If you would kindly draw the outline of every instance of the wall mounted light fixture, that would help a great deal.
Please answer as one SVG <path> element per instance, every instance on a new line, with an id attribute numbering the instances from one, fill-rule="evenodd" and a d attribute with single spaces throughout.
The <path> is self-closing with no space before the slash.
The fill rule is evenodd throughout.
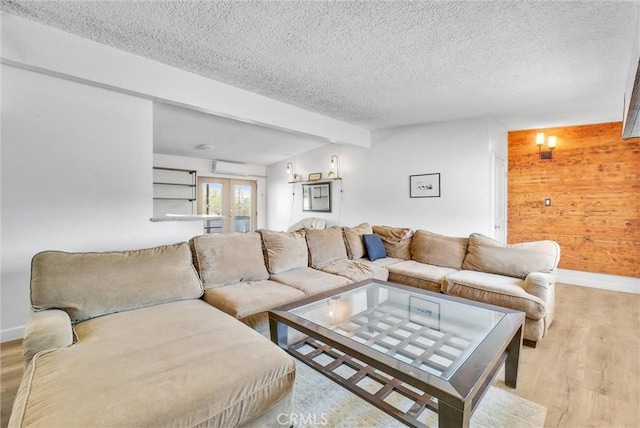
<path id="1" fill-rule="evenodd" d="M 338 169 L 339 163 L 339 157 L 336 155 L 332 155 L 331 157 L 330 170 L 329 175 L 331 178 L 335 178 L 339 177 L 339 173 Z"/>
<path id="2" fill-rule="evenodd" d="M 293 172 L 293 163 L 289 162 L 286 166 L 286 170 L 287 174 L 292 174 Z"/>
<path id="3" fill-rule="evenodd" d="M 547 146 L 549 150 L 543 151 L 542 147 L 544 143 L 545 137 L 544 133 L 541 132 L 536 134 L 536 145 L 538 146 L 539 154 L 539 159 L 546 159 L 553 160 L 553 151 L 556 147 L 557 141 L 556 136 L 549 136 L 547 140 Z"/>

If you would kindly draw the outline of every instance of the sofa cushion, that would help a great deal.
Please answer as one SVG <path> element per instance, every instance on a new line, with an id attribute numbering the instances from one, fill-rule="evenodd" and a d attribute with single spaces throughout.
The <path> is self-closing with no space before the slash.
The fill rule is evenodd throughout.
<path id="1" fill-rule="evenodd" d="M 363 281 L 369 279 L 377 279 L 387 281 L 389 273 L 388 270 L 373 263 L 353 260 L 343 259 L 323 266 L 318 268 L 324 272 L 342 276 L 347 278 L 354 282 Z"/>
<path id="2" fill-rule="evenodd" d="M 410 247 L 413 231 L 408 228 L 396 228 L 385 226 L 373 226 L 372 228 L 373 232 L 381 236 L 388 257 L 397 258 L 405 260 L 411 259 Z"/>
<path id="3" fill-rule="evenodd" d="M 552 241 L 536 241 L 507 245 L 481 234 L 472 234 L 469 239 L 468 250 L 462 268 L 466 270 L 472 270 L 510 276 L 524 279 L 530 272 L 550 272 L 556 268 L 559 260 L 560 250 L 558 244 Z"/>
<path id="4" fill-rule="evenodd" d="M 309 229 L 305 229 L 307 243 L 309 251 L 310 263 L 312 267 L 317 268 L 321 266 L 338 260 L 347 259 L 346 248 L 342 233 L 342 228 L 335 226 L 323 230 Z"/>
<path id="5" fill-rule="evenodd" d="M 308 266 L 308 251 L 305 236 L 305 230 L 300 230 L 292 232 L 279 232 L 262 229 L 258 231 L 262 238 L 263 248 L 267 269 L 272 275 L 290 270 Z"/>
<path id="6" fill-rule="evenodd" d="M 366 251 L 367 256 L 370 261 L 374 261 L 380 259 L 386 258 L 387 257 L 385 248 L 380 236 L 376 234 L 366 234 L 362 236 L 365 245 Z"/>
<path id="7" fill-rule="evenodd" d="M 468 238 L 451 237 L 437 234 L 422 230 L 416 230 L 410 244 L 412 260 L 422 263 L 456 269 L 461 269 L 464 260 L 467 252 Z"/>
<path id="8" fill-rule="evenodd" d="M 370 223 L 363 223 L 352 228 L 347 227 L 343 227 L 343 232 L 347 253 L 349 259 L 358 259 L 364 257 L 366 253 L 363 238 L 363 234 L 372 234 L 373 232 Z"/>
<path id="9" fill-rule="evenodd" d="M 524 288 L 524 280 L 509 276 L 466 270 L 452 272 L 446 276 L 442 285 L 442 293 L 458 296 L 472 300 L 509 308 L 525 312 L 527 317 L 537 321 L 546 316 L 546 305 L 544 301 L 537 297 L 526 292 Z"/>
<path id="10" fill-rule="evenodd" d="M 371 261 L 367 258 L 363 258 L 356 260 L 358 261 L 362 261 L 374 264 L 381 267 L 385 267 L 398 263 L 405 261 L 406 260 L 388 257 L 385 257 L 385 258 L 374 260 L 376 261 Z"/>
<path id="11" fill-rule="evenodd" d="M 328 290 L 340 287 L 353 283 L 351 280 L 343 276 L 332 274 L 308 267 L 306 267 L 272 275 L 270 280 L 277 281 L 302 291 L 308 296 L 314 295 Z"/>
<path id="12" fill-rule="evenodd" d="M 195 265 L 200 275 L 205 289 L 209 289 L 245 281 L 256 281 L 268 279 L 269 275 L 265 266 L 261 239 L 259 234 L 253 232 L 244 234 L 211 234 L 196 236 L 190 240 Z"/>
<path id="13" fill-rule="evenodd" d="M 225 427 L 238 426 L 250 421 L 287 399 L 295 380 L 295 361 L 268 339 L 199 299 L 163 304 L 92 319 L 76 325 L 78 342 L 69 347 L 37 355 L 27 369 L 25 377 L 17 394 L 11 426 L 87 427 L 94 426 L 130 427 L 137 426 L 216 426 Z"/>
<path id="14" fill-rule="evenodd" d="M 301 220 L 290 226 L 287 230 L 289 232 L 300 230 L 305 228 L 314 229 L 325 229 L 326 225 L 325 220 L 320 218 L 314 217 L 309 217 Z"/>
<path id="15" fill-rule="evenodd" d="M 238 283 L 224 287 L 206 290 L 203 297 L 205 301 L 226 313 L 238 319 L 242 319 L 258 313 L 264 312 L 279 306 L 301 299 L 305 297 L 304 293 L 296 289 L 275 281 L 268 280 L 250 283 Z"/>
<path id="16" fill-rule="evenodd" d="M 426 264 L 412 260 L 409 260 L 386 266 L 390 273 L 420 280 L 424 280 L 437 285 L 438 291 L 442 282 L 447 275 L 453 272 L 456 272 L 456 269 L 434 265 Z M 407 284 L 411 286 L 415 284 Z M 432 289 L 432 286 L 427 288 Z"/>
<path id="17" fill-rule="evenodd" d="M 34 310 L 61 309 L 68 313 L 73 323 L 104 315 L 184 299 L 195 299 L 201 296 L 203 292 L 202 286 L 192 262 L 191 253 L 187 242 L 141 250 L 118 252 L 70 253 L 55 251 L 46 251 L 38 254 L 32 259 L 31 282 L 31 302 Z"/>

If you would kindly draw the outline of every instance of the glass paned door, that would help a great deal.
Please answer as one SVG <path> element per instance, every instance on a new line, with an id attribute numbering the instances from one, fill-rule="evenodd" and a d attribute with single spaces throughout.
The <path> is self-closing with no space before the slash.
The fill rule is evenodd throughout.
<path id="1" fill-rule="evenodd" d="M 255 182 L 236 180 L 231 181 L 234 205 L 231 214 L 233 217 L 232 232 L 245 233 L 255 230 L 256 226 L 255 215 L 255 193 L 256 187 Z"/>
<path id="2" fill-rule="evenodd" d="M 205 221 L 205 233 L 246 233 L 255 230 L 257 223 L 256 182 L 247 180 L 235 180 L 207 177 L 198 177 L 198 213 L 217 216 L 215 218 Z"/>
<path id="3" fill-rule="evenodd" d="M 221 180 L 212 178 L 200 177 L 198 180 L 198 213 L 217 216 L 215 218 L 205 221 L 205 233 L 224 233 L 224 222 L 225 204 L 228 204 L 226 196 L 226 189 L 225 180 Z"/>

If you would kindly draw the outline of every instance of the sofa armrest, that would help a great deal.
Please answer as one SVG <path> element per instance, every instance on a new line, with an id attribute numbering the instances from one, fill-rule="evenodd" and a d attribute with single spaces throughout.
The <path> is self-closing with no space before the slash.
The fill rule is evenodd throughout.
<path id="1" fill-rule="evenodd" d="M 555 272 L 550 273 L 532 272 L 526 276 L 524 283 L 524 288 L 526 292 L 540 298 L 543 302 L 547 303 L 550 297 L 549 294 L 551 292 L 556 280 L 556 276 Z"/>
<path id="2" fill-rule="evenodd" d="M 553 321 L 555 313 L 555 284 L 557 277 L 556 269 L 548 273 L 535 272 L 531 273 L 525 278 L 524 287 L 525 291 L 541 299 L 545 303 L 546 312 L 544 330 L 545 335 L 547 330 Z"/>
<path id="3" fill-rule="evenodd" d="M 44 310 L 46 311 L 31 312 L 26 325 L 22 348 L 23 348 L 23 356 L 25 363 L 26 367 L 36 354 L 42 351 L 52 349 L 70 346 L 73 342 L 74 335 L 69 315 L 64 311 L 56 309 Z"/>

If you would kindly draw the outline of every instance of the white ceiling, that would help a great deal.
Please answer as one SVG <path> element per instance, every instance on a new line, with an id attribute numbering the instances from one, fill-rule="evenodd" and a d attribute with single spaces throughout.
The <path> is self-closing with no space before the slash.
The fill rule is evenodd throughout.
<path id="1" fill-rule="evenodd" d="M 93 40 L 362 127 L 372 129 L 473 117 L 494 116 L 508 129 L 622 120 L 622 103 L 639 8 L 638 2 L 604 1 L 501 1 L 479 2 L 453 1 L 290 1 L 286 2 L 206 1 L 26 1 L 2 0 L 2 10 Z M 181 117 L 185 123 L 203 119 L 199 112 L 192 118 Z M 177 140 L 168 134 L 163 145 Z"/>
<path id="2" fill-rule="evenodd" d="M 259 165 L 268 165 L 327 144 L 327 142 L 314 137 L 296 134 L 208 114 L 154 101 L 153 121 L 154 139 L 154 152 L 159 153 L 209 159 L 224 160 Z M 212 146 L 206 150 L 196 149 L 201 145 Z"/>

